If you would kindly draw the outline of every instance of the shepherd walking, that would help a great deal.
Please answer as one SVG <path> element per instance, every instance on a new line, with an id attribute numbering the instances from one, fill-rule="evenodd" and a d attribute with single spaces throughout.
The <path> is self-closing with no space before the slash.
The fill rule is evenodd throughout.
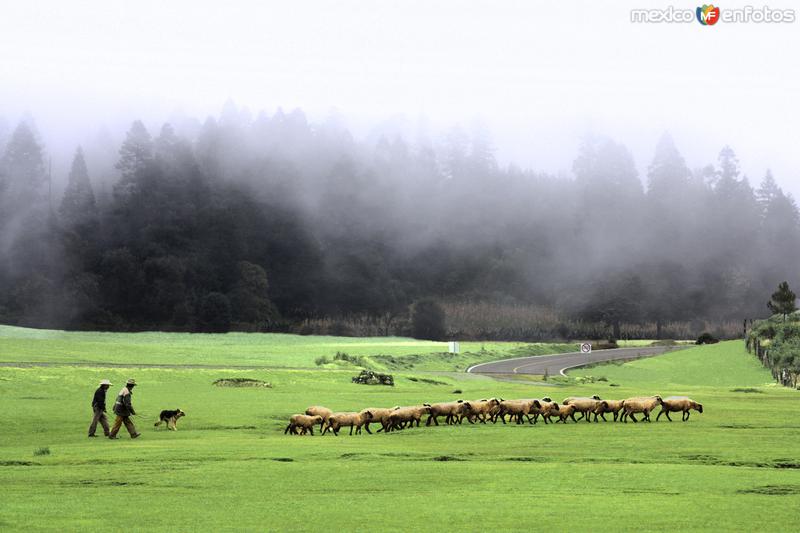
<path id="1" fill-rule="evenodd" d="M 115 422 L 108 436 L 111 439 L 116 439 L 116 436 L 122 424 L 124 424 L 132 439 L 134 439 L 140 436 L 130 418 L 132 416 L 136 414 L 132 404 L 132 390 L 136 385 L 136 381 L 130 378 L 120 392 L 113 406 L 113 410 L 116 415 Z"/>
<path id="2" fill-rule="evenodd" d="M 99 383 L 99 387 L 95 392 L 92 400 L 93 418 L 88 431 L 88 437 L 96 437 L 95 434 L 98 422 L 99 422 L 103 429 L 104 434 L 107 438 L 109 435 L 109 429 L 108 420 L 106 414 L 106 393 L 111 384 L 110 380 L 104 379 Z"/>

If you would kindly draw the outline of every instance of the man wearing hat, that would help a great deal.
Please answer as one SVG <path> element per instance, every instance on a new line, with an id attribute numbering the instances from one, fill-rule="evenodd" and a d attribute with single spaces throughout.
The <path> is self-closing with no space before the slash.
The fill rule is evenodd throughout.
<path id="1" fill-rule="evenodd" d="M 106 392 L 112 383 L 108 379 L 103 379 L 99 384 L 98 388 L 95 392 L 92 402 L 93 418 L 88 431 L 88 437 L 96 437 L 95 434 L 98 422 L 102 425 L 105 437 L 109 436 L 109 427 L 106 415 Z"/>
<path id="2" fill-rule="evenodd" d="M 116 436 L 122 424 L 124 424 L 132 439 L 134 439 L 140 436 L 130 418 L 131 416 L 136 414 L 131 402 L 132 390 L 136 384 L 135 380 L 129 379 L 126 384 L 120 392 L 112 409 L 116 415 L 115 422 L 108 436 L 111 439 L 116 439 Z"/>

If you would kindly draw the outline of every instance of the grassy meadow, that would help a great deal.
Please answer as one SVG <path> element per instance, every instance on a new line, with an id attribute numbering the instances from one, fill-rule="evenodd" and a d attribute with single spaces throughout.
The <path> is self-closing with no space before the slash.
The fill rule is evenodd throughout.
<path id="1" fill-rule="evenodd" d="M 798 392 L 771 385 L 770 376 L 737 340 L 636 361 L 574 370 L 563 384 L 499 381 L 452 371 L 460 363 L 439 356 L 442 345 L 405 339 L 349 339 L 295 336 L 67 333 L 1 328 L 0 360 L 68 362 L 70 354 L 83 361 L 224 364 L 229 352 L 231 364 L 275 366 L 261 369 L 138 369 L 90 367 L 0 368 L 0 530 L 71 530 L 352 531 L 532 531 L 780 531 L 794 529 L 800 516 L 800 422 L 797 418 Z M 287 417 L 315 403 L 342 410 L 497 396 L 507 398 L 598 394 L 609 399 L 649 393 L 689 395 L 704 404 L 704 414 L 693 413 L 689 421 L 629 424 L 480 425 L 425 427 L 388 434 L 299 437 L 283 435 Z M 120 440 L 86 439 L 91 397 L 98 379 L 111 378 L 110 401 L 128 376 L 139 381 L 133 397 L 141 439 L 131 441 L 122 430 Z M 412 356 L 412 366 L 395 372 L 396 387 L 355 385 L 349 379 L 358 371 L 316 367 L 314 358 L 339 350 L 362 356 Z M 179 407 L 188 413 L 175 433 L 152 427 L 159 410 Z M 215 387 L 212 381 L 235 376 L 270 382 L 271 388 Z M 547 350 L 533 345 L 486 343 L 483 354 L 504 356 L 522 349 Z"/>

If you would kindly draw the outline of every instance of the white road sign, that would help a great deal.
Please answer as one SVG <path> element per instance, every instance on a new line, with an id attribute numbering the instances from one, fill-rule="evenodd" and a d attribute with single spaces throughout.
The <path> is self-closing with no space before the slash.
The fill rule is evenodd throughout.
<path id="1" fill-rule="evenodd" d="M 580 349 L 581 353 L 591 353 L 591 344 L 589 343 L 583 343 L 580 345 Z"/>

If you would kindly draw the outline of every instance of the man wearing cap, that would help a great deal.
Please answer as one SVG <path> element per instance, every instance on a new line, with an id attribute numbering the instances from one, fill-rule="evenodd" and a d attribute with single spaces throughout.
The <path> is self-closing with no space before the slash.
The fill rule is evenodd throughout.
<path id="1" fill-rule="evenodd" d="M 134 439 L 140 436 L 130 418 L 131 416 L 136 414 L 131 402 L 132 390 L 136 384 L 135 380 L 129 379 L 126 384 L 120 392 L 112 409 L 116 415 L 115 422 L 108 436 L 111 439 L 116 439 L 116 436 L 122 424 L 124 424 L 132 439 Z"/>
<path id="2" fill-rule="evenodd" d="M 96 437 L 95 434 L 98 422 L 102 425 L 105 437 L 109 436 L 109 427 L 106 412 L 106 392 L 111 384 L 109 380 L 103 379 L 99 384 L 98 388 L 95 392 L 92 402 L 93 418 L 88 431 L 88 437 Z"/>

